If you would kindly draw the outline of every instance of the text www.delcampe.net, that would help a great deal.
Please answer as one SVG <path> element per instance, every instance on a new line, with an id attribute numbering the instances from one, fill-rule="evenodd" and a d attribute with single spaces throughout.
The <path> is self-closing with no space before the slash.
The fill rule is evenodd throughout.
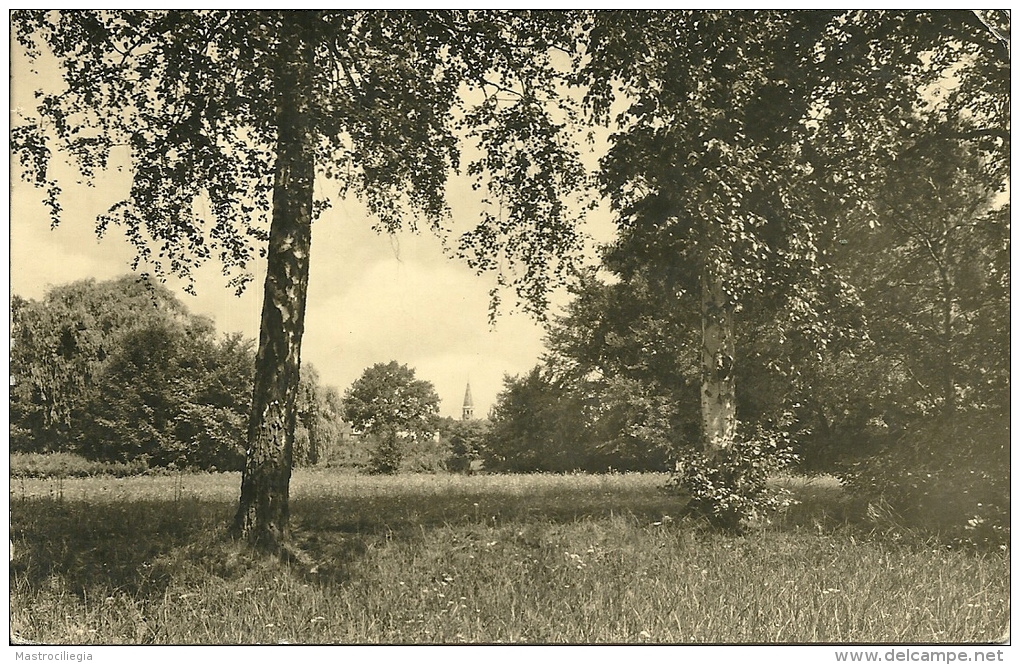
<path id="1" fill-rule="evenodd" d="M 905 649 L 897 648 L 883 651 L 879 650 L 863 650 L 853 651 L 843 650 L 835 651 L 836 662 L 940 662 L 944 663 L 965 662 L 1003 662 L 1003 650 L 953 650 Z"/>

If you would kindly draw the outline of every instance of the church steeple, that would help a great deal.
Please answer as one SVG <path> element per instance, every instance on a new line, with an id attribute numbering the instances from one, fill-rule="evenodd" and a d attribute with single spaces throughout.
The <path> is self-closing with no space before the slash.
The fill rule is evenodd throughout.
<path id="1" fill-rule="evenodd" d="M 471 394 L 470 383 L 468 383 L 466 389 L 463 405 L 462 414 L 462 420 L 473 420 L 473 402 Z"/>

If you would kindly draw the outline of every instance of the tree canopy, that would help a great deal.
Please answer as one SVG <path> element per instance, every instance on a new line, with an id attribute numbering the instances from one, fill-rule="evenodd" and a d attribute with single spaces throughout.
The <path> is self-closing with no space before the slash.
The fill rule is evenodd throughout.
<path id="1" fill-rule="evenodd" d="M 439 399 L 431 382 L 415 378 L 414 369 L 391 360 L 389 363 L 378 363 L 366 369 L 345 393 L 342 404 L 347 417 L 357 431 L 380 439 L 370 463 L 372 470 L 381 473 L 397 472 L 405 445 L 436 434 Z"/>
<path id="2" fill-rule="evenodd" d="M 27 452 L 66 451 L 101 461 L 134 463 L 142 468 L 166 467 L 204 469 L 241 470 L 244 459 L 243 439 L 251 402 L 254 362 L 253 341 L 237 333 L 217 334 L 212 319 L 194 315 L 163 286 L 142 278 L 127 276 L 103 282 L 85 280 L 51 288 L 41 301 L 12 297 L 11 431 L 12 449 Z M 316 369 L 308 363 L 302 370 L 299 418 L 299 463 L 314 463 L 318 457 L 337 445 L 342 421 L 336 391 L 319 385 Z"/>
<path id="3" fill-rule="evenodd" d="M 14 123 L 11 145 L 29 179 L 47 190 L 54 224 L 61 220 L 60 183 L 53 179 L 50 163 L 61 156 L 72 159 L 88 182 L 125 155 L 133 177 L 130 195 L 97 220 L 100 232 L 119 224 L 138 250 L 137 262 L 156 271 L 189 277 L 194 266 L 216 257 L 240 289 L 251 279 L 252 258 L 266 253 L 277 153 L 279 73 L 290 53 L 287 27 L 297 21 L 316 65 L 310 71 L 307 129 L 315 137 L 307 158 L 324 187 L 317 194 L 317 213 L 336 198 L 354 194 L 365 202 L 381 231 L 424 226 L 445 235 L 451 219 L 444 186 L 452 173 L 462 172 L 474 181 L 483 210 L 477 227 L 460 242 L 461 253 L 479 268 L 497 268 L 501 258 L 529 268 L 517 283 L 528 303 L 538 308 L 560 258 L 578 245 L 564 196 L 582 185 L 583 173 L 560 110 L 554 54 L 574 50 L 570 25 L 554 15 L 540 12 L 434 11 L 183 11 L 137 10 L 56 12 L 37 10 L 14 13 L 14 35 L 31 56 L 49 49 L 62 67 L 65 88 L 42 95 L 37 109 Z"/>

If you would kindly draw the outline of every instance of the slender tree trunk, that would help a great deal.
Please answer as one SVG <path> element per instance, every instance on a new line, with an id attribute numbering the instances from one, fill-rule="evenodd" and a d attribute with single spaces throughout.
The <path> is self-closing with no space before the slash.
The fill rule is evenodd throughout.
<path id="1" fill-rule="evenodd" d="M 950 416 L 956 411 L 955 365 L 954 342 L 952 324 L 952 287 L 947 267 L 943 264 L 939 266 L 940 278 L 940 285 L 942 293 L 942 342 L 944 347 L 942 387 L 943 395 L 943 409 L 945 414 Z"/>
<path id="2" fill-rule="evenodd" d="M 733 443 L 736 433 L 736 409 L 734 371 L 735 332 L 734 327 L 734 304 L 725 291 L 724 269 L 706 260 L 702 270 L 701 282 L 702 352 L 701 411 L 704 449 L 710 456 L 728 447 Z"/>
<path id="3" fill-rule="evenodd" d="M 286 13 L 274 90 L 277 109 L 278 141 L 265 291 L 251 415 L 249 422 L 246 461 L 242 479 L 240 500 L 233 530 L 261 549 L 276 550 L 288 538 L 288 505 L 302 340 L 309 269 L 314 168 L 311 108 L 314 53 L 302 27 L 311 17 L 303 12 Z"/>

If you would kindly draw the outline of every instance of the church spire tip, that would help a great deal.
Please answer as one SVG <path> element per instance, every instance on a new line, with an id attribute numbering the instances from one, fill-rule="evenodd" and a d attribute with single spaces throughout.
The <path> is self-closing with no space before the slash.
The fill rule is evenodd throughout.
<path id="1" fill-rule="evenodd" d="M 473 419 L 473 402 L 471 394 L 470 384 L 468 381 L 465 393 L 462 412 L 462 420 L 469 420 Z"/>

